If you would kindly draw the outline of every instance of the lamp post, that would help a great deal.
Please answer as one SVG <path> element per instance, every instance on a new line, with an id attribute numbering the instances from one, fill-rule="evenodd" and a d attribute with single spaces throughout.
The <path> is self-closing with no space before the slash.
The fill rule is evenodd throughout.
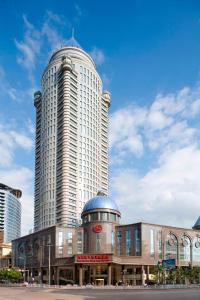
<path id="1" fill-rule="evenodd" d="M 48 273 L 49 277 L 49 285 L 50 287 L 50 282 L 51 278 L 50 274 L 51 266 L 51 246 L 53 246 L 49 244 L 47 245 L 49 249 L 48 248 L 49 252 L 49 273 L 48 271 L 49 275 Z"/>

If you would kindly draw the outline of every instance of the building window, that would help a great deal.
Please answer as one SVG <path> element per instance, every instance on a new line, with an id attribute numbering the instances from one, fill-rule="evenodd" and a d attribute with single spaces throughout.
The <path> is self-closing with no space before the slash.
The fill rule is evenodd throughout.
<path id="1" fill-rule="evenodd" d="M 120 231 L 117 232 L 117 236 L 118 250 L 118 254 L 119 256 L 122 255 L 122 232 Z"/>
<path id="2" fill-rule="evenodd" d="M 82 232 L 78 232 L 77 235 L 77 254 L 82 254 L 83 252 L 83 241 Z"/>
<path id="3" fill-rule="evenodd" d="M 98 213 L 96 212 L 92 213 L 91 213 L 90 217 L 91 215 L 91 221 L 95 221 L 98 220 Z"/>
<path id="4" fill-rule="evenodd" d="M 115 246 L 115 233 L 113 230 L 111 233 L 111 251 L 114 252 Z"/>
<path id="5" fill-rule="evenodd" d="M 84 252 L 87 253 L 88 251 L 88 233 L 85 229 L 84 234 Z"/>
<path id="6" fill-rule="evenodd" d="M 129 256 L 131 255 L 131 230 L 129 229 L 127 230 L 126 231 L 126 255 Z"/>
<path id="7" fill-rule="evenodd" d="M 154 231 L 152 228 L 150 231 L 150 256 L 153 257 L 154 257 L 155 253 L 154 237 Z"/>
<path id="8" fill-rule="evenodd" d="M 200 237 L 195 237 L 193 240 L 193 262 L 200 262 Z"/>
<path id="9" fill-rule="evenodd" d="M 161 260 L 162 258 L 162 231 L 159 230 L 157 234 L 157 239 L 158 245 L 157 243 L 158 247 L 158 255 Z"/>
<path id="10" fill-rule="evenodd" d="M 101 252 L 101 235 L 102 234 L 98 233 L 96 235 L 96 251 L 97 253 Z"/>
<path id="11" fill-rule="evenodd" d="M 116 222 L 116 214 L 112 213 L 110 213 L 110 221 Z"/>
<path id="12" fill-rule="evenodd" d="M 72 251 L 73 253 L 72 248 L 73 244 L 72 243 L 72 232 L 68 232 L 67 235 L 67 253 L 68 255 L 72 255 Z"/>
<path id="13" fill-rule="evenodd" d="M 135 254 L 136 256 L 140 256 L 141 254 L 141 232 L 140 228 L 135 228 Z"/>
<path id="14" fill-rule="evenodd" d="M 189 237 L 188 237 L 184 235 L 181 239 L 180 248 L 180 260 L 184 261 L 185 262 L 190 262 L 190 241 Z"/>
<path id="15" fill-rule="evenodd" d="M 108 213 L 106 212 L 100 212 L 100 220 L 103 221 L 107 221 L 108 219 Z"/>
<path id="16" fill-rule="evenodd" d="M 61 256 L 63 255 L 63 232 L 60 231 L 58 235 L 58 255 Z"/>
<path id="17" fill-rule="evenodd" d="M 176 236 L 173 234 L 171 233 L 166 236 L 166 243 L 165 241 L 166 246 L 164 247 L 166 247 L 165 256 L 166 259 L 177 259 L 178 247 L 178 242 Z"/>

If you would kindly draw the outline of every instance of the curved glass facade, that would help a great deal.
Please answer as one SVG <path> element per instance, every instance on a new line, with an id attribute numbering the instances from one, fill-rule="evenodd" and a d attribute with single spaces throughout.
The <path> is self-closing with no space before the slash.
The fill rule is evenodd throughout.
<path id="1" fill-rule="evenodd" d="M 0 189 L 0 229 L 3 230 L 4 234 L 4 243 L 8 243 L 17 238 L 20 237 L 21 233 L 21 204 L 18 198 L 10 192 L 3 190 Z"/>

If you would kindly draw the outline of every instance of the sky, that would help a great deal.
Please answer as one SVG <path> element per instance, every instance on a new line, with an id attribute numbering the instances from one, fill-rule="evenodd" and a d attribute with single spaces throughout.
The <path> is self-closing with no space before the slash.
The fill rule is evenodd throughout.
<path id="1" fill-rule="evenodd" d="M 66 43 L 71 36 L 72 27 L 75 31 L 75 37 L 83 49 L 89 53 L 94 59 L 99 73 L 103 80 L 104 88 L 111 92 L 110 123 L 110 195 L 118 204 L 122 214 L 122 223 L 131 223 L 140 221 L 191 228 L 200 214 L 200 51 L 200 2 L 191 0 L 145 1 L 139 0 L 111 1 L 71 1 L 57 0 L 29 1 L 0 0 L 0 182 L 22 189 L 22 234 L 26 234 L 33 226 L 35 110 L 33 104 L 33 93 L 40 88 L 41 75 L 52 53 Z"/>

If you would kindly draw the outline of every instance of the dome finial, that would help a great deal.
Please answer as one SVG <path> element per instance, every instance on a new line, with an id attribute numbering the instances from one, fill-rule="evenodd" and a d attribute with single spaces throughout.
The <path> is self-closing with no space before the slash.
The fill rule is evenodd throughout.
<path id="1" fill-rule="evenodd" d="M 72 27 L 72 37 L 74 40 L 74 27 Z"/>
<path id="2" fill-rule="evenodd" d="M 74 36 L 75 35 L 74 32 L 75 32 L 74 27 L 72 27 L 71 38 L 66 41 L 66 46 L 70 47 L 74 47 L 82 49 L 78 42 L 76 40 Z"/>

